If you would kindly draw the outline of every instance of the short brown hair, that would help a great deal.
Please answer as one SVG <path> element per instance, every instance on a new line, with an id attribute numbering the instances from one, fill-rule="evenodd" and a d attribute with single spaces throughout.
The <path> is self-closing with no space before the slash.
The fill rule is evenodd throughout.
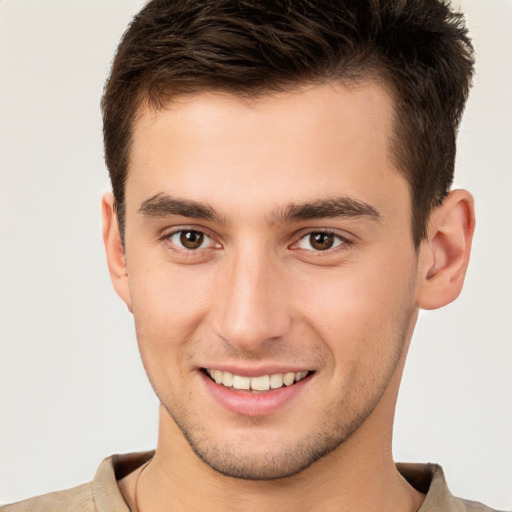
<path id="1" fill-rule="evenodd" d="M 243 96 L 255 96 L 273 91 L 289 90 L 306 83 L 321 83 L 333 80 L 347 81 L 376 77 L 383 80 L 393 93 L 395 104 L 395 118 L 392 149 L 396 164 L 409 183 L 412 202 L 412 235 L 416 248 L 425 236 L 430 213 L 446 197 L 453 180 L 456 134 L 471 83 L 473 71 L 473 50 L 461 13 L 451 11 L 445 0 L 152 0 L 134 19 L 125 33 L 118 48 L 102 99 L 105 157 L 112 184 L 120 228 L 123 235 L 125 214 L 124 191 L 128 170 L 133 126 L 136 114 L 143 101 L 158 109 L 177 95 L 209 90 L 220 90 Z"/>

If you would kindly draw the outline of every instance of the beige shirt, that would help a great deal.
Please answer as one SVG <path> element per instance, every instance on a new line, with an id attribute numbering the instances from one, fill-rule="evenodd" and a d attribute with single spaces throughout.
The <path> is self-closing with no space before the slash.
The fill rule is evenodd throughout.
<path id="1" fill-rule="evenodd" d="M 144 452 L 122 455 L 115 455 L 104 460 L 99 467 L 93 481 L 68 490 L 47 494 L 9 505 L 0 507 L 0 512 L 130 512 L 128 507 L 118 487 L 117 481 L 133 471 L 152 457 L 154 452 Z M 450 493 L 441 467 L 433 464 L 408 464 L 398 463 L 397 467 L 399 471 L 413 487 L 426 494 L 426 498 L 418 512 L 493 512 L 493 510 L 479 503 L 454 497 Z"/>

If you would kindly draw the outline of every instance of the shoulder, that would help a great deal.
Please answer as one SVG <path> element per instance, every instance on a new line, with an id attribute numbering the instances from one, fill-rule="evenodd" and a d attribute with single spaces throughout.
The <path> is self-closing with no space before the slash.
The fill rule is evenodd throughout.
<path id="1" fill-rule="evenodd" d="M 0 512 L 102 512 L 115 510 L 117 512 L 130 512 L 128 508 L 118 485 L 118 481 L 145 463 L 154 455 L 154 451 L 109 456 L 100 465 L 92 482 L 77 486 L 63 491 L 53 492 L 8 505 L 0 506 Z"/>
<path id="2" fill-rule="evenodd" d="M 397 469 L 408 482 L 416 489 L 425 494 L 425 499 L 418 512 L 499 512 L 480 503 L 456 497 L 452 495 L 448 487 L 443 470 L 438 464 L 411 464 L 397 463 Z"/>
<path id="3" fill-rule="evenodd" d="M 453 499 L 455 505 L 453 509 L 454 511 L 459 512 L 501 512 L 494 509 L 490 508 L 483 504 L 479 502 L 467 500 L 459 498 L 453 498 Z"/>
<path id="4" fill-rule="evenodd" d="M 86 512 L 96 512 L 91 482 L 64 491 L 54 492 L 31 498 L 23 501 L 0 507 L 0 512 L 71 512 L 75 511 Z"/>

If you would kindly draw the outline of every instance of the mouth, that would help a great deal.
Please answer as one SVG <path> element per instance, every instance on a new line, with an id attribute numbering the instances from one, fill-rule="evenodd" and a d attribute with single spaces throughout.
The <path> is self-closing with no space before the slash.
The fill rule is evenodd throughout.
<path id="1" fill-rule="evenodd" d="M 246 391 L 254 393 L 264 393 L 269 391 L 291 386 L 299 382 L 314 372 L 310 371 L 305 371 L 282 373 L 268 374 L 251 377 L 234 374 L 228 371 L 223 371 L 211 368 L 203 368 L 202 370 L 212 381 L 229 389 L 240 391 Z"/>

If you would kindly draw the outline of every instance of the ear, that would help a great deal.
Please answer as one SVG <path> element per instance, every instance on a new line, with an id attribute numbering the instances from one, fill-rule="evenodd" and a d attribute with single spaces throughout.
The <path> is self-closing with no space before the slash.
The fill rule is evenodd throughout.
<path id="1" fill-rule="evenodd" d="M 125 255 L 121 240 L 117 217 L 114 207 L 114 198 L 112 193 L 105 193 L 102 199 L 102 209 L 103 237 L 108 265 L 111 278 L 114 289 L 127 306 L 130 312 L 132 312 L 131 298 L 128 280 Z"/>
<path id="2" fill-rule="evenodd" d="M 434 309 L 439 308 L 455 300 L 461 292 L 469 260 L 472 239 L 475 227 L 474 200 L 470 193 L 464 190 L 454 190 L 446 197 L 441 206 L 434 211 L 429 222 L 427 239 L 422 244 L 420 248 L 419 267 L 419 277 L 417 295 L 417 305 L 424 309 Z"/>

